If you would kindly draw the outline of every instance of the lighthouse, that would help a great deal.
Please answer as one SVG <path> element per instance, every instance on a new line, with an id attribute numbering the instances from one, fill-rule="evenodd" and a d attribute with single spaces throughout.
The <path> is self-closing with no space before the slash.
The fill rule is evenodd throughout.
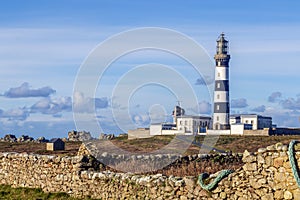
<path id="1" fill-rule="evenodd" d="M 229 64 L 230 56 L 228 53 L 228 42 L 225 38 L 224 32 L 219 37 L 217 41 L 216 53 L 214 57 L 216 63 L 215 74 L 215 81 L 214 98 L 214 102 L 213 125 L 213 130 L 226 130 L 230 129 L 229 118 L 230 113 L 229 100 Z"/>

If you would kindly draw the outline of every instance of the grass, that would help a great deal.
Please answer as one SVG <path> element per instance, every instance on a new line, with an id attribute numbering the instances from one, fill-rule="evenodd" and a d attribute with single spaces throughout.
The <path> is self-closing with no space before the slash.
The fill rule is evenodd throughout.
<path id="1" fill-rule="evenodd" d="M 65 147 L 66 149 L 63 151 L 47 151 L 46 148 L 46 143 L 35 143 L 31 142 L 25 143 L 19 143 L 15 142 L 15 143 L 4 142 L 0 142 L 0 152 L 12 152 L 23 153 L 23 152 L 40 154 L 47 155 L 51 154 L 62 155 L 74 156 L 77 155 L 78 150 L 81 144 L 81 142 L 66 142 Z"/>
<path id="2" fill-rule="evenodd" d="M 235 152 L 236 153 L 243 153 L 246 149 L 251 152 L 255 152 L 260 148 L 280 142 L 284 144 L 288 144 L 292 140 L 300 140 L 300 136 L 295 135 L 293 136 L 218 136 L 220 137 L 212 136 L 196 136 L 195 138 L 198 142 L 202 143 L 204 140 L 208 143 L 213 143 L 215 148 L 222 150 Z M 139 139 L 127 140 L 127 137 L 117 137 L 110 141 L 115 145 L 126 151 L 137 153 L 144 153 L 153 151 L 158 150 L 167 145 L 174 139 L 174 136 L 156 136 L 151 138 Z M 21 153 L 23 152 L 41 154 L 53 154 L 73 156 L 76 155 L 79 148 L 82 142 L 66 142 L 66 151 L 58 151 L 52 152 L 50 151 L 46 151 L 46 143 L 16 143 L 0 142 L 0 152 L 16 152 Z M 185 155 L 198 154 L 200 149 L 201 148 L 195 145 L 192 145 L 186 150 Z M 174 152 L 179 149 L 173 149 Z M 216 144 L 213 142 L 216 141 Z"/>
<path id="3" fill-rule="evenodd" d="M 44 193 L 41 189 L 27 188 L 12 188 L 11 186 L 5 185 L 0 185 L 0 199 L 3 200 L 79 200 L 76 198 L 70 197 L 68 194 L 64 193 Z M 86 198 L 86 200 L 90 200 L 92 199 Z"/>

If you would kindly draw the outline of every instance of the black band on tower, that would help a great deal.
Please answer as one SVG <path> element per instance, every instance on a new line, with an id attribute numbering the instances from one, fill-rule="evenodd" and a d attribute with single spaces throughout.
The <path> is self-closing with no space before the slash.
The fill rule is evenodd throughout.
<path id="1" fill-rule="evenodd" d="M 214 113 L 229 113 L 229 103 L 227 102 L 219 102 L 217 103 L 218 102 L 214 103 Z"/>
<path id="2" fill-rule="evenodd" d="M 216 80 L 215 83 L 215 91 L 229 91 L 229 81 L 227 80 Z"/>

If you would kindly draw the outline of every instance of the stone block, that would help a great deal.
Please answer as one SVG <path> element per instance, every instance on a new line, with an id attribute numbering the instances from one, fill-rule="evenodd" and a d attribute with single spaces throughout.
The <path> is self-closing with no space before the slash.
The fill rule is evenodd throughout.
<path id="1" fill-rule="evenodd" d="M 289 199 L 293 199 L 293 194 L 289 191 L 285 191 L 284 194 L 284 199 L 289 200 Z"/>
<path id="2" fill-rule="evenodd" d="M 244 170 L 247 171 L 257 171 L 257 164 L 255 163 L 246 163 L 243 167 Z"/>
<path id="3" fill-rule="evenodd" d="M 284 158 L 282 157 L 277 157 L 279 158 L 275 158 L 273 162 L 274 166 L 277 168 L 282 167 L 284 163 Z"/>

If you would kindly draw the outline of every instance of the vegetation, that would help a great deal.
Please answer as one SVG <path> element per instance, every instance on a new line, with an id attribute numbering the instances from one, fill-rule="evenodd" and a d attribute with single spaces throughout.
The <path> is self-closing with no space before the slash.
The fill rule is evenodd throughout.
<path id="1" fill-rule="evenodd" d="M 73 156 L 77 155 L 78 150 L 81 144 L 81 142 L 66 142 L 65 149 L 65 151 L 46 151 L 46 143 L 38 143 L 30 142 L 22 143 L 14 142 L 16 143 L 4 142 L 0 142 L 0 152 L 13 152 L 24 153 L 22 152 L 41 154 L 45 154 L 43 155 L 51 154 L 66 155 Z"/>
<path id="2" fill-rule="evenodd" d="M 0 199 L 3 200 L 51 200 L 76 200 L 78 199 L 69 196 L 68 194 L 64 193 L 44 193 L 41 189 L 25 188 L 12 188 L 11 186 L 5 185 L 0 185 Z M 86 198 L 86 200 L 91 200 L 88 198 Z"/>

